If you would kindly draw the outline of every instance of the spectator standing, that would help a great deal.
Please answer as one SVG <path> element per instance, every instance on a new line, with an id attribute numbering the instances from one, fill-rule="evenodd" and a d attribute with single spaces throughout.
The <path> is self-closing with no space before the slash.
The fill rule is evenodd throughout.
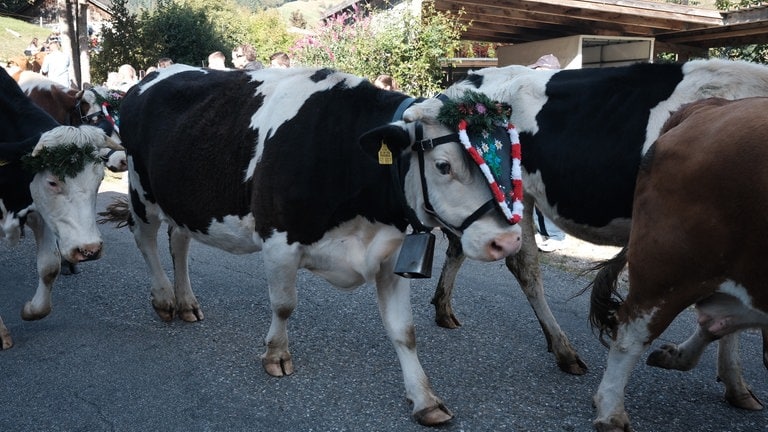
<path id="1" fill-rule="evenodd" d="M 561 230 L 537 208 L 534 208 L 534 221 L 537 231 L 535 238 L 538 248 L 543 252 L 552 252 L 561 249 L 565 246 L 565 242 L 566 234 Z M 533 64 L 527 66 L 536 70 L 555 70 L 560 69 L 560 61 L 552 54 L 547 54 L 541 57 Z"/>
<path id="2" fill-rule="evenodd" d="M 208 56 L 208 67 L 212 69 L 222 70 L 226 70 L 227 68 L 225 64 L 225 55 L 220 51 L 215 51 Z"/>
<path id="3" fill-rule="evenodd" d="M 234 48 L 232 52 L 232 62 L 236 69 L 255 70 L 263 69 L 263 65 L 260 61 L 256 60 L 257 56 L 256 51 L 252 45 L 245 43 L 247 44 L 242 44 Z"/>
<path id="4" fill-rule="evenodd" d="M 270 67 L 277 68 L 290 68 L 290 59 L 288 55 L 284 52 L 276 52 L 270 56 Z"/>
<path id="5" fill-rule="evenodd" d="M 131 87 L 138 82 L 137 75 L 135 69 L 131 65 L 127 64 L 123 64 L 118 68 L 117 77 L 117 82 L 116 89 L 126 92 Z"/>
<path id="6" fill-rule="evenodd" d="M 70 56 L 61 51 L 61 47 L 60 42 L 54 41 L 49 44 L 50 51 L 46 56 L 42 64 L 41 73 L 50 79 L 70 89 L 71 86 L 69 70 L 71 63 Z"/>
<path id="7" fill-rule="evenodd" d="M 24 54 L 28 56 L 32 56 L 36 54 L 40 51 L 40 48 L 38 44 L 38 38 L 34 37 L 31 41 L 27 47 L 24 52 Z"/>
<path id="8" fill-rule="evenodd" d="M 174 64 L 174 62 L 171 58 L 163 57 L 158 60 L 157 67 L 158 69 L 166 68 Z"/>
<path id="9" fill-rule="evenodd" d="M 398 89 L 395 81 L 391 75 L 383 74 L 377 76 L 373 83 L 376 87 L 381 88 L 387 90 L 391 90 L 393 91 Z"/>

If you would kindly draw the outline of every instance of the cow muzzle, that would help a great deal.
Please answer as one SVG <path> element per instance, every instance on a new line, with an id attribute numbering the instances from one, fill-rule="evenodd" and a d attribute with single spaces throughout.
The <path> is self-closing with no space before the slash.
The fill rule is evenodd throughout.
<path id="1" fill-rule="evenodd" d="M 495 261 L 517 253 L 519 252 L 522 246 L 522 235 L 518 232 L 512 232 L 510 233 L 504 233 L 497 236 L 489 242 L 486 248 L 486 252 L 491 261 Z"/>
<path id="2" fill-rule="evenodd" d="M 80 245 L 70 250 L 65 254 L 63 256 L 67 261 L 75 263 L 99 259 L 102 255 L 103 241 L 81 245 Z"/>

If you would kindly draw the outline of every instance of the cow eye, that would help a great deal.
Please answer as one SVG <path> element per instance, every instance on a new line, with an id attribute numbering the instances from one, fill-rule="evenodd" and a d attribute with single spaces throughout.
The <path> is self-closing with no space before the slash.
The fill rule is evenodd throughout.
<path id="1" fill-rule="evenodd" d="M 447 175 L 451 173 L 451 164 L 445 161 L 439 161 L 437 162 L 436 162 L 435 166 L 440 173 L 444 175 Z"/>

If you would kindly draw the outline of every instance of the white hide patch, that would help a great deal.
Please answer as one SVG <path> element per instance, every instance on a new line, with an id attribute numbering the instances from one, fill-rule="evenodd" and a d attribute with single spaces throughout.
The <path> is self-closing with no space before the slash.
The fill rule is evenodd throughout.
<path id="1" fill-rule="evenodd" d="M 139 89 L 139 95 L 154 85 L 169 77 L 183 72 L 192 71 L 196 71 L 202 73 L 207 73 L 206 70 L 183 64 L 174 64 L 168 67 L 156 69 L 156 71 L 159 75 L 154 79 L 150 81 L 143 81 L 136 85 Z"/>
<path id="2" fill-rule="evenodd" d="M 304 69 L 300 68 L 288 69 L 267 69 L 250 72 L 254 80 L 268 80 L 259 87 L 256 94 L 265 97 L 262 106 L 251 118 L 250 128 L 255 130 L 261 127 L 256 148 L 256 153 L 249 163 L 245 176 L 245 180 L 250 180 L 255 172 L 255 168 L 261 158 L 265 141 L 283 124 L 294 118 L 309 97 L 316 93 L 326 91 L 344 81 L 348 87 L 355 87 L 365 80 L 359 77 L 338 72 L 334 72 L 318 82 L 313 81 L 309 77 L 317 73 L 317 69 Z M 307 78 L 299 83 L 295 79 L 274 79 L 275 76 L 285 77 L 299 75 Z"/>
<path id="3" fill-rule="evenodd" d="M 752 309 L 753 307 L 752 297 L 748 294 L 747 289 L 743 286 L 731 280 L 727 280 L 718 287 L 717 292 L 729 295 L 737 299 L 748 308 Z"/>
<path id="4" fill-rule="evenodd" d="M 340 288 L 354 288 L 365 283 L 375 283 L 377 274 L 381 269 L 382 262 L 392 258 L 399 250 L 405 234 L 392 226 L 371 222 L 362 217 L 357 217 L 327 232 L 319 241 L 307 246 L 303 246 L 300 267 L 309 270 L 322 277 L 330 283 Z"/>
<path id="5" fill-rule="evenodd" d="M 675 89 L 670 98 L 660 103 L 651 110 L 646 132 L 646 140 L 641 153 L 645 154 L 658 137 L 662 127 L 671 114 L 683 105 L 697 100 L 714 97 L 719 97 L 727 99 L 737 99 L 760 96 L 768 96 L 768 67 L 753 63 L 738 61 L 714 59 L 710 60 L 697 60 L 686 62 L 683 67 L 684 78 Z"/>
<path id="6" fill-rule="evenodd" d="M 642 346 L 650 343 L 650 333 L 648 329 L 648 325 L 655 314 L 659 309 L 654 307 L 651 311 L 627 323 L 619 325 L 620 329 L 618 330 L 619 336 L 612 346 L 622 352 L 631 352 L 633 347 Z"/>
<path id="7" fill-rule="evenodd" d="M 258 236 L 251 235 L 255 232 L 255 221 L 251 213 L 242 218 L 233 215 L 225 216 L 221 223 L 216 220 L 212 220 L 207 235 L 201 233 L 184 230 L 188 236 L 205 244 L 235 254 L 247 254 L 257 252 L 261 250 L 263 245 Z"/>
<path id="8" fill-rule="evenodd" d="M 535 118 L 542 109 L 547 100 L 545 93 L 547 83 L 556 70 L 534 70 L 524 66 L 514 65 L 498 68 L 487 68 L 472 72 L 483 77 L 481 88 L 475 88 L 472 84 L 462 81 L 446 89 L 445 94 L 452 98 L 459 98 L 466 90 L 478 91 L 486 95 L 493 100 L 507 103 L 514 107 L 510 120 L 520 133 L 537 133 L 539 128 Z"/>

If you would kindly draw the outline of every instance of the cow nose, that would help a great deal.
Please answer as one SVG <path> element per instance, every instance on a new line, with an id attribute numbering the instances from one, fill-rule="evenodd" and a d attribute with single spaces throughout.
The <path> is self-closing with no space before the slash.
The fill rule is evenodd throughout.
<path id="1" fill-rule="evenodd" d="M 493 260 L 498 260 L 518 252 L 522 245 L 522 238 L 520 233 L 506 233 L 498 236 L 489 243 L 487 248 L 488 254 Z"/>
<path id="2" fill-rule="evenodd" d="M 93 260 L 100 258 L 102 249 L 103 242 L 99 241 L 101 242 L 87 244 L 82 246 L 78 247 L 73 256 L 78 262 Z"/>

